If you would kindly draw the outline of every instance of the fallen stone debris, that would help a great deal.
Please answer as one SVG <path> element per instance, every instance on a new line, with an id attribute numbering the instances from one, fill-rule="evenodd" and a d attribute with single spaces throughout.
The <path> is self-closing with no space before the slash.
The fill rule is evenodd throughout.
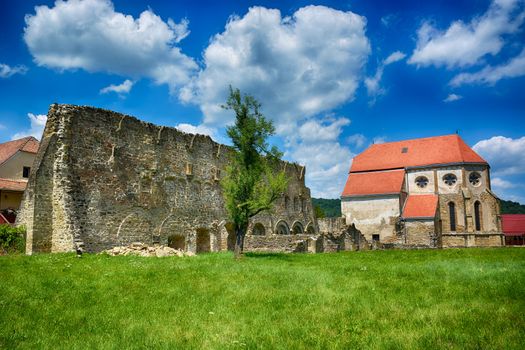
<path id="1" fill-rule="evenodd" d="M 138 243 L 133 243 L 127 246 L 118 246 L 104 251 L 100 254 L 107 254 L 111 256 L 117 256 L 121 255 L 125 256 L 130 255 L 148 257 L 161 257 L 176 256 L 180 257 L 191 256 L 195 256 L 195 254 L 191 252 L 186 252 L 163 245 L 159 245 L 149 246 L 143 243 L 137 242 Z"/>

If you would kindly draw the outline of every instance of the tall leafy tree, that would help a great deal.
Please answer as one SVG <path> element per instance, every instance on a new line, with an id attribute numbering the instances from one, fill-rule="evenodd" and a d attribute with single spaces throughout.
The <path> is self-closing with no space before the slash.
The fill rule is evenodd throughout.
<path id="1" fill-rule="evenodd" d="M 250 218 L 265 210 L 270 210 L 274 201 L 286 190 L 288 183 L 284 170 L 279 170 L 279 161 L 282 155 L 275 146 L 270 147 L 267 140 L 276 132 L 272 122 L 264 117 L 260 111 L 261 105 L 255 98 L 249 95 L 242 95 L 239 89 L 230 88 L 230 94 L 223 108 L 234 111 L 236 117 L 235 124 L 227 128 L 227 133 L 232 142 L 234 150 L 230 163 L 226 170 L 226 175 L 222 181 L 223 193 L 229 218 L 233 222 L 236 239 L 235 250 L 235 258 L 240 257 L 243 251 L 245 237 L 248 227 Z"/>

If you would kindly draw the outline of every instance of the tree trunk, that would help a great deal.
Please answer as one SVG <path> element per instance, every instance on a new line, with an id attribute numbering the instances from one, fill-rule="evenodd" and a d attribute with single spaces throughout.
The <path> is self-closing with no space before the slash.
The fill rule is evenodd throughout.
<path id="1" fill-rule="evenodd" d="M 245 228 L 235 227 L 236 240 L 234 253 L 234 257 L 237 259 L 241 257 L 243 253 L 244 241 L 246 230 Z"/>

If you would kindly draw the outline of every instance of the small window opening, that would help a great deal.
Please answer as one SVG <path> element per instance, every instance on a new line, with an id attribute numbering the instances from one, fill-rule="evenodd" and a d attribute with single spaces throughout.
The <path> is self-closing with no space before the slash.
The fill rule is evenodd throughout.
<path id="1" fill-rule="evenodd" d="M 375 241 L 379 242 L 380 240 L 380 235 L 378 234 L 373 234 L 372 236 L 372 240 Z"/>
<path id="2" fill-rule="evenodd" d="M 23 172 L 22 176 L 25 178 L 28 178 L 30 174 L 30 169 L 32 168 L 28 167 L 23 167 Z"/>
<path id="3" fill-rule="evenodd" d="M 407 147 L 403 147 L 401 151 L 401 153 L 407 153 L 408 152 L 408 148 Z"/>
<path id="4" fill-rule="evenodd" d="M 451 231 L 456 231 L 456 217 L 455 204 L 452 202 L 451 201 L 448 205 L 449 209 L 450 230 Z"/>

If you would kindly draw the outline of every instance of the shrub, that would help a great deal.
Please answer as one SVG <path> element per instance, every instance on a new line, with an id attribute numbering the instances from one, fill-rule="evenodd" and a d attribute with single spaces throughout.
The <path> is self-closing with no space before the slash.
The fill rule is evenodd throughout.
<path id="1" fill-rule="evenodd" d="M 22 226 L 16 227 L 6 224 L 0 224 L 0 253 L 4 254 L 8 253 L 17 252 L 23 252 L 25 248 L 25 227 Z"/>

